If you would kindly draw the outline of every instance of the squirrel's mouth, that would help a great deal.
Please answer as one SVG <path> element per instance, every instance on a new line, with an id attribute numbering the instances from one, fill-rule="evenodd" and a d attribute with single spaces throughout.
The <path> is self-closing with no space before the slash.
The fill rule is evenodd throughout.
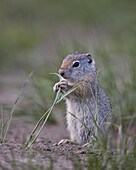
<path id="1" fill-rule="evenodd" d="M 72 85 L 76 83 L 79 83 L 74 79 L 72 79 L 67 76 L 61 76 L 63 80 L 64 79 L 66 80 Z"/>
<path id="2" fill-rule="evenodd" d="M 68 81 L 68 78 L 65 76 L 59 75 L 63 78 L 61 79 L 64 79 Z"/>
<path id="3" fill-rule="evenodd" d="M 67 76 L 65 75 L 61 75 L 61 77 L 67 80 Z"/>

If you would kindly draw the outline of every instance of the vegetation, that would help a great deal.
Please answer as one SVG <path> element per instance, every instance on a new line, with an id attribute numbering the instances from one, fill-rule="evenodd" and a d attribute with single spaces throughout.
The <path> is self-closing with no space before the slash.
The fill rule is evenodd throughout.
<path id="1" fill-rule="evenodd" d="M 91 1 L 89 0 L 84 1 L 82 0 L 75 1 L 71 0 L 68 1 L 64 0 L 53 1 L 44 0 L 25 0 L 21 1 L 13 0 L 1 0 L 0 5 L 0 91 L 0 99 L 3 104 L 1 106 L 1 113 L 2 117 L 8 117 L 9 107 L 15 102 L 11 100 L 8 103 L 3 101 L 2 91 L 6 89 L 7 92 L 12 91 L 13 95 L 17 93 L 26 77 L 34 69 L 34 74 L 31 81 L 23 93 L 24 97 L 24 101 L 17 109 L 17 115 L 24 117 L 24 120 L 30 122 L 37 121 L 51 105 L 54 99 L 54 95 L 52 91 L 52 87 L 58 78 L 48 73 L 56 72 L 61 64 L 63 58 L 68 54 L 75 51 L 91 52 L 95 59 L 97 64 L 97 68 L 100 69 L 99 74 L 100 84 L 105 90 L 112 102 L 113 107 L 114 123 L 118 132 L 117 148 L 119 152 L 114 153 L 110 150 L 103 148 L 98 148 L 101 150 L 98 155 L 97 152 L 91 156 L 88 155 L 88 161 L 80 164 L 73 161 L 73 165 L 74 169 L 84 169 L 85 166 L 88 169 L 136 169 L 136 140 L 130 129 L 135 129 L 136 113 L 136 50 L 135 46 L 136 42 L 136 9 L 135 11 L 136 2 L 124 0 L 117 1 L 105 0 L 100 1 L 96 0 Z M 64 116 L 64 102 L 58 104 L 51 115 L 49 123 L 57 123 L 57 114 Z M 51 159 L 51 170 L 53 167 L 53 160 Z M 10 99 L 10 94 L 8 94 L 8 99 Z M 131 137 L 131 142 L 128 141 Z"/>

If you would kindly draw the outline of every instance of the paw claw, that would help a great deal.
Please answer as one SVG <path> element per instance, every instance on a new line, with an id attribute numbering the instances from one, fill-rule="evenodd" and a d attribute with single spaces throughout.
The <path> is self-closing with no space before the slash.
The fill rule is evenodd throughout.
<path id="1" fill-rule="evenodd" d="M 91 147 L 91 144 L 90 143 L 86 143 L 82 146 L 85 147 Z"/>
<path id="2" fill-rule="evenodd" d="M 58 144 L 58 145 L 67 144 L 72 144 L 76 145 L 78 144 L 74 141 L 67 139 L 62 139 Z"/>
<path id="3" fill-rule="evenodd" d="M 53 88 L 54 93 L 57 93 L 59 89 L 59 85 L 60 84 L 56 83 Z"/>

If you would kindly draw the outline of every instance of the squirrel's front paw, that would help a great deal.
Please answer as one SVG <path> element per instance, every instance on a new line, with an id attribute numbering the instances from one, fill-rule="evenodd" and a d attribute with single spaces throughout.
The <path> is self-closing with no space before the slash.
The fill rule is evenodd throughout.
<path id="1" fill-rule="evenodd" d="M 61 81 L 55 84 L 53 88 L 54 93 L 57 93 L 59 89 L 60 87 L 61 89 L 61 93 L 64 93 L 68 91 L 68 84 L 67 80 L 61 80 Z"/>
<path id="2" fill-rule="evenodd" d="M 60 86 L 60 82 L 59 82 L 55 84 L 53 88 L 54 93 L 57 93 L 59 89 Z"/>

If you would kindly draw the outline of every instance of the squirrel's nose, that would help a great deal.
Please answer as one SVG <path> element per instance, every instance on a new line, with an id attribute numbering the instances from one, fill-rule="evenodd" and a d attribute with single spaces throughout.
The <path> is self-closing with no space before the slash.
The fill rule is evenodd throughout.
<path id="1" fill-rule="evenodd" d="M 59 74 L 63 77 L 65 73 L 63 73 L 65 72 L 61 70 L 60 69 Z"/>

